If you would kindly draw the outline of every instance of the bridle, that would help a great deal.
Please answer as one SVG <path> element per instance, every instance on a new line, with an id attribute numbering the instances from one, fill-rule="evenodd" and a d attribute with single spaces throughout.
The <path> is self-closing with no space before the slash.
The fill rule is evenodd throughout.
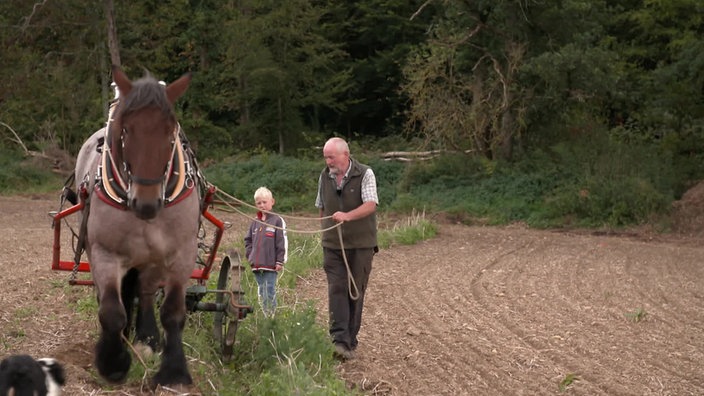
<path id="1" fill-rule="evenodd" d="M 122 168 L 126 176 L 127 182 L 126 190 L 129 191 L 133 183 L 145 186 L 149 186 L 163 184 L 164 188 L 162 190 L 162 199 L 164 198 L 166 185 L 169 177 L 173 159 L 176 153 L 177 144 L 176 144 L 179 131 L 179 126 L 177 122 L 172 133 L 171 146 L 171 154 L 169 155 L 169 159 L 161 176 L 157 178 L 145 178 L 132 174 L 130 165 L 125 158 L 124 153 L 124 148 L 125 144 L 124 137 L 127 133 L 127 129 L 123 127 L 121 130 L 120 139 L 120 157 L 122 161 Z M 110 154 L 112 156 L 111 151 Z"/>
<path id="2" fill-rule="evenodd" d="M 172 132 L 170 156 L 161 175 L 155 178 L 147 178 L 134 174 L 129 163 L 125 158 L 124 153 L 126 142 L 125 138 L 130 132 L 122 123 L 123 114 L 119 113 L 120 99 L 119 91 L 115 85 L 115 97 L 110 106 L 105 129 L 105 133 L 98 144 L 97 150 L 101 153 L 95 178 L 100 199 L 118 208 L 127 209 L 129 192 L 134 185 L 149 186 L 162 185 L 161 192 L 162 203 L 167 206 L 173 205 L 188 196 L 195 186 L 195 180 L 198 176 L 193 161 L 193 154 L 187 146 L 188 142 L 181 129 L 180 124 L 176 121 Z M 119 133 L 120 137 L 115 137 L 113 133 Z M 114 115 L 119 114 L 119 122 Z M 162 81 L 158 84 L 165 85 Z"/>
<path id="3" fill-rule="evenodd" d="M 106 126 L 103 141 L 99 146 L 98 150 L 102 153 L 96 177 L 97 184 L 102 186 L 100 195 L 107 202 L 111 202 L 115 206 L 124 208 L 128 207 L 127 199 L 130 188 L 135 184 L 146 186 L 162 184 L 161 197 L 165 204 L 175 203 L 182 197 L 184 192 L 191 190 L 194 185 L 193 180 L 193 169 L 189 161 L 190 156 L 183 151 L 183 141 L 180 136 L 181 132 L 180 125 L 176 123 L 171 141 L 171 155 L 162 175 L 157 178 L 146 178 L 135 175 L 131 172 L 129 163 L 125 160 L 122 152 L 125 144 L 124 138 L 125 128 L 120 129 L 119 144 L 112 144 L 112 135 L 114 128 L 112 113 L 114 109 L 112 107 Z M 119 155 L 119 162 L 115 159 Z"/>

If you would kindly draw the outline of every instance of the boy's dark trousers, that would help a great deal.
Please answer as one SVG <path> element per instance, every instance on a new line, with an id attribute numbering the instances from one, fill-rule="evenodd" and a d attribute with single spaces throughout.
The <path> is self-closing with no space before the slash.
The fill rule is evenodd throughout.
<path id="1" fill-rule="evenodd" d="M 341 344 L 351 351 L 357 347 L 357 335 L 360 329 L 365 292 L 372 267 L 372 260 L 375 253 L 375 248 L 345 249 L 345 253 L 358 293 L 358 299 L 354 300 L 350 297 L 349 289 L 352 287 L 352 294 L 355 295 L 355 289 L 349 284 L 347 271 L 341 249 L 323 248 L 323 261 L 328 284 L 328 297 L 330 321 L 329 332 L 335 344 Z"/>

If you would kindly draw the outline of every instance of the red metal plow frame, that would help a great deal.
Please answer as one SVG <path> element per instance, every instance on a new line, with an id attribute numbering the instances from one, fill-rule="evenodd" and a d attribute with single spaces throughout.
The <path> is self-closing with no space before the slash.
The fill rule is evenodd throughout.
<path id="1" fill-rule="evenodd" d="M 191 279 L 197 280 L 199 284 L 204 284 L 209 278 L 213 263 L 216 257 L 218 248 L 222 238 L 225 228 L 225 224 L 211 213 L 208 209 L 212 204 L 214 195 L 216 191 L 216 187 L 211 185 L 206 192 L 203 205 L 202 216 L 215 226 L 215 231 L 214 240 L 210 248 L 210 254 L 208 254 L 204 264 L 199 268 L 195 268 L 191 275 Z M 52 263 L 51 270 L 87 273 L 90 273 L 90 264 L 86 261 L 81 261 L 76 270 L 74 261 L 61 260 L 61 220 L 83 209 L 85 205 L 85 199 L 82 193 L 79 203 L 63 210 L 53 216 L 54 237 Z M 80 280 L 76 279 L 71 283 L 77 285 L 93 285 L 93 280 Z"/>

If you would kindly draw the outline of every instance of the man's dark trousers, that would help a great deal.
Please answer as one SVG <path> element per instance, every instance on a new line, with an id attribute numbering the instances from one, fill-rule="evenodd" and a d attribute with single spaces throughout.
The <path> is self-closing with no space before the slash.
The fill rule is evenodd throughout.
<path id="1" fill-rule="evenodd" d="M 357 347 L 357 335 L 360 329 L 365 292 L 372 267 L 372 260 L 375 253 L 375 248 L 345 249 L 345 254 L 357 289 L 349 283 L 347 271 L 341 249 L 323 248 L 324 269 L 327 277 L 328 288 L 330 323 L 329 332 L 335 344 L 341 344 L 351 351 Z M 358 290 L 358 298 L 355 300 L 350 297 L 350 287 L 353 297 Z"/>

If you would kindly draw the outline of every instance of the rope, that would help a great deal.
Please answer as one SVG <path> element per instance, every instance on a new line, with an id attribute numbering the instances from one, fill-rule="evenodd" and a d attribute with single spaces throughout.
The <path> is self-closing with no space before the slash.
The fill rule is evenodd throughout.
<path id="1" fill-rule="evenodd" d="M 283 214 L 267 210 L 261 210 L 255 206 L 244 201 L 240 200 L 219 189 L 215 193 L 215 195 L 222 195 L 240 205 L 245 206 L 251 209 L 257 210 L 263 213 L 276 215 L 288 219 L 315 221 L 330 219 L 333 217 L 332 216 L 318 217 L 314 217 L 314 218 L 289 215 L 283 215 Z M 272 226 L 271 224 L 267 224 L 255 217 L 249 215 L 235 206 L 227 200 L 222 200 L 218 202 L 228 207 L 233 212 L 241 215 L 252 221 L 254 221 L 260 224 Z M 320 232 L 330 231 L 335 228 L 342 226 L 342 223 L 338 223 L 332 226 L 318 230 L 301 230 L 286 228 L 287 231 L 300 234 L 316 234 Z M 283 228 L 274 226 L 272 227 L 283 230 Z M 222 208 L 218 208 L 219 210 L 223 210 Z"/>
<path id="2" fill-rule="evenodd" d="M 231 209 L 235 213 L 239 214 L 248 219 L 255 222 L 289 232 L 306 234 L 321 233 L 337 228 L 338 235 L 344 263 L 346 268 L 348 279 L 348 293 L 351 299 L 355 300 L 359 299 L 359 291 L 350 268 L 344 246 L 341 227 L 343 223 L 341 222 L 330 227 L 317 230 L 301 230 L 284 228 L 271 225 L 263 222 L 257 218 L 249 215 L 236 207 L 230 202 L 221 198 L 221 203 Z M 221 195 L 232 201 L 240 205 L 260 211 L 267 214 L 273 214 L 285 218 L 311 221 L 312 220 L 318 221 L 332 218 L 332 216 L 314 218 L 289 215 L 284 215 L 271 211 L 261 210 L 255 206 L 234 197 L 217 188 L 216 195 Z"/>
<path id="3" fill-rule="evenodd" d="M 354 277 L 350 269 L 347 258 L 344 248 L 342 248 L 342 252 L 343 260 L 345 264 L 347 272 L 348 280 L 348 293 L 351 299 L 355 301 L 359 298 L 359 291 L 355 282 Z M 338 228 L 338 235 L 341 246 L 342 246 L 343 241 L 341 228 Z"/>

